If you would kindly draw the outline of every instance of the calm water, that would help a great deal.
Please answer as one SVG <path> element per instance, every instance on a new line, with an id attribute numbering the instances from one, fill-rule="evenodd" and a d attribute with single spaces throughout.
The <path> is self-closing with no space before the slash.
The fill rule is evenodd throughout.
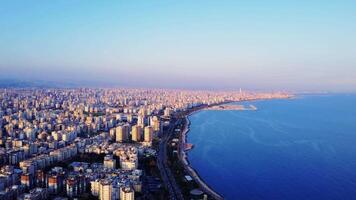
<path id="1" fill-rule="evenodd" d="M 191 116 L 191 129 L 188 135 L 188 141 L 196 145 L 189 153 L 189 161 L 205 181 L 228 200 L 240 199 L 245 200 L 335 200 L 356 199 L 356 95 L 338 95 L 336 96 L 304 96 L 291 100 L 277 100 L 250 102 L 245 104 L 252 104 L 258 107 L 259 111 L 201 111 Z"/>

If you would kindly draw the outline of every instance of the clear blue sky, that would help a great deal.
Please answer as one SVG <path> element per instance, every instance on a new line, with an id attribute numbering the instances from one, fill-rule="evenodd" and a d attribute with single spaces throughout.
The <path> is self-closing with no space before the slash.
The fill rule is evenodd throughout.
<path id="1" fill-rule="evenodd" d="M 32 80 L 79 81 L 90 81 L 105 82 L 115 85 L 149 87 L 219 88 L 226 89 L 238 88 L 263 89 L 356 91 L 356 1 L 334 0 L 319 0 L 243 1 L 233 0 L 229 1 L 217 0 L 213 1 L 203 0 L 178 1 L 164 0 L 120 1 L 32 0 L 0 0 L 0 78 L 20 78 Z"/>

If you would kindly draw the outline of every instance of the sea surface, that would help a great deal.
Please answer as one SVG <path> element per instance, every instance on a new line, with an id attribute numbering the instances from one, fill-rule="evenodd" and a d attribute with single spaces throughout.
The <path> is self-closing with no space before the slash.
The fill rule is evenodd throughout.
<path id="1" fill-rule="evenodd" d="M 240 103 L 248 105 L 252 104 L 257 107 L 258 111 L 219 111 L 203 110 L 190 116 L 191 125 L 188 135 L 188 141 L 194 144 L 194 148 L 187 154 L 191 164 L 197 171 L 204 181 L 228 200 L 349 200 L 356 199 L 356 95 L 315 95 L 313 96 L 299 96 L 294 99 L 272 100 L 257 101 Z"/>

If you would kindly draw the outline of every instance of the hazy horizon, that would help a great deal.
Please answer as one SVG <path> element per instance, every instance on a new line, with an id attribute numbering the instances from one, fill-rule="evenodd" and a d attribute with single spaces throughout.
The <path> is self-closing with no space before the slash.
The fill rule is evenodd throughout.
<path id="1" fill-rule="evenodd" d="M 110 86 L 203 89 L 235 89 L 242 88 L 260 90 L 312 91 L 356 92 L 356 61 L 354 57 L 356 50 L 356 2 L 352 1 L 268 1 L 145 1 L 23 1 L 0 1 L 0 79 L 8 79 L 32 81 L 38 80 L 45 81 L 101 84 Z"/>

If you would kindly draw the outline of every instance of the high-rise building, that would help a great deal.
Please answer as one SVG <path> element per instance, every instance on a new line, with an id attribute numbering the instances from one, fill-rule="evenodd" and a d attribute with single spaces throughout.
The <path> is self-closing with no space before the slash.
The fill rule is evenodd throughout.
<path id="1" fill-rule="evenodd" d="M 142 127 L 138 125 L 134 125 L 133 127 L 132 125 L 131 133 L 131 137 L 132 141 L 138 142 L 141 141 L 142 131 Z"/>
<path id="2" fill-rule="evenodd" d="M 101 185 L 100 181 L 99 180 L 95 180 L 90 182 L 91 193 L 92 195 L 97 197 L 98 196 L 99 196 Z"/>
<path id="3" fill-rule="evenodd" d="M 121 187 L 120 190 L 120 200 L 134 200 L 134 191 L 131 187 L 123 186 L 125 187 Z"/>
<path id="4" fill-rule="evenodd" d="M 79 183 L 78 185 L 78 179 L 77 181 L 76 177 L 71 176 L 66 179 L 66 192 L 68 197 L 73 198 L 73 197 L 78 195 L 79 194 L 78 191 L 79 190 L 78 187 Z"/>
<path id="5" fill-rule="evenodd" d="M 99 190 L 99 199 L 102 200 L 112 200 L 112 192 L 113 188 L 112 183 L 110 180 L 106 179 L 100 181 Z"/>
<path id="6" fill-rule="evenodd" d="M 31 174 L 27 173 L 26 174 L 22 174 L 21 177 L 21 184 L 25 185 L 27 189 L 32 189 L 34 185 L 34 180 Z"/>
<path id="7" fill-rule="evenodd" d="M 109 131 L 110 138 L 115 139 L 117 139 L 115 137 L 116 133 L 116 129 L 115 128 L 111 128 Z"/>
<path id="8" fill-rule="evenodd" d="M 116 129 L 116 142 L 123 142 L 128 141 L 129 135 L 129 128 L 130 128 L 128 124 L 124 124 L 126 125 L 118 126 Z"/>
<path id="9" fill-rule="evenodd" d="M 112 155 L 106 155 L 104 158 L 104 167 L 111 169 L 115 169 L 116 167 L 116 161 L 113 157 Z"/>
<path id="10" fill-rule="evenodd" d="M 144 142 L 152 142 L 153 136 L 153 128 L 150 126 L 146 126 L 144 129 Z"/>
<path id="11" fill-rule="evenodd" d="M 133 118 L 132 114 L 128 114 L 127 116 L 127 120 L 130 124 L 132 122 Z"/>
<path id="12" fill-rule="evenodd" d="M 64 191 L 64 187 L 65 171 L 60 167 L 56 167 L 51 169 L 51 171 L 47 173 L 46 178 L 47 176 L 48 190 L 50 194 L 57 194 L 63 191 Z"/>
<path id="13" fill-rule="evenodd" d="M 79 195 L 84 193 L 86 189 L 86 185 L 87 185 L 85 176 L 81 174 L 75 174 L 75 173 L 68 176 L 65 182 L 66 182 L 66 192 L 68 197 L 72 198 Z"/>
<path id="14" fill-rule="evenodd" d="M 145 116 L 143 115 L 138 115 L 137 121 L 137 125 L 144 126 L 145 124 Z"/>
<path id="15" fill-rule="evenodd" d="M 37 170 L 36 175 L 35 181 L 35 185 L 38 187 L 45 187 L 46 183 L 46 179 L 45 181 L 46 176 L 43 170 Z"/>
<path id="16" fill-rule="evenodd" d="M 160 130 L 160 121 L 158 117 L 156 116 L 154 116 L 150 118 L 150 125 L 154 128 L 152 129 L 156 132 L 159 132 Z"/>
<path id="17" fill-rule="evenodd" d="M 171 108 L 166 108 L 164 111 L 164 116 L 167 117 L 171 117 L 169 116 L 173 113 L 172 112 Z"/>
<path id="18" fill-rule="evenodd" d="M 63 191 L 64 186 L 63 183 L 64 178 L 62 176 L 56 175 L 52 175 L 48 176 L 48 188 L 49 192 L 53 194 L 57 194 Z"/>
<path id="19" fill-rule="evenodd" d="M 34 129 L 26 127 L 24 130 L 26 135 L 26 138 L 31 141 L 35 141 L 36 137 L 36 133 Z"/>

